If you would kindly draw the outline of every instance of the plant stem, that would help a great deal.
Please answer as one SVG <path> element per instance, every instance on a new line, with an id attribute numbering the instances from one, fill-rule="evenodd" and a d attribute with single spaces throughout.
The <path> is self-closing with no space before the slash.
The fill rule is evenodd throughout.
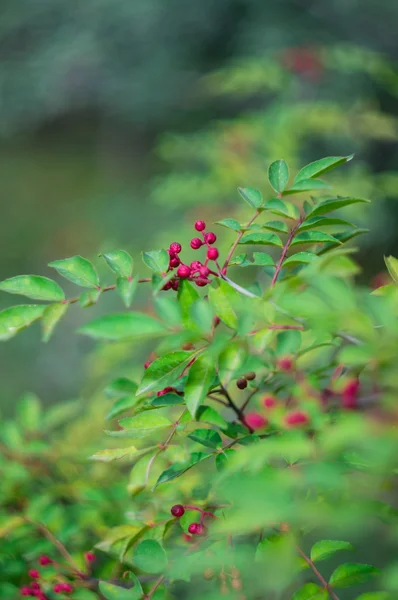
<path id="1" fill-rule="evenodd" d="M 291 230 L 284 246 L 274 274 L 271 283 L 271 289 L 275 284 L 282 268 L 284 260 L 296 233 L 298 229 L 302 223 L 305 218 L 301 217 L 296 224 Z"/>
<path id="2" fill-rule="evenodd" d="M 245 422 L 244 414 L 242 410 L 235 404 L 226 388 L 220 383 L 221 390 L 220 394 L 221 393 L 224 395 L 228 402 L 229 407 L 235 412 L 239 420 L 242 424 L 246 426 L 250 433 L 253 433 L 253 429 Z"/>
<path id="3" fill-rule="evenodd" d="M 148 600 L 151 598 L 163 581 L 165 577 L 163 575 L 159 577 L 149 592 L 144 595 L 144 599 Z"/>
<path id="4" fill-rule="evenodd" d="M 62 304 L 73 304 L 79 301 L 80 296 L 74 298 L 68 299 L 62 301 Z M 101 293 L 114 290 L 116 289 L 116 285 L 111 285 L 105 287 L 101 289 Z M 152 282 L 151 278 L 142 278 L 138 280 L 138 283 L 143 283 Z"/>
<path id="5" fill-rule="evenodd" d="M 338 596 L 335 593 L 331 587 L 323 577 L 316 567 L 312 560 L 305 554 L 299 546 L 296 546 L 297 550 L 302 557 L 317 577 L 323 586 L 328 592 L 334 600 L 339 600 Z"/>
<path id="6" fill-rule="evenodd" d="M 151 458 L 148 463 L 146 471 L 145 481 L 145 485 L 147 485 L 149 480 L 151 469 L 154 462 L 159 455 L 166 450 L 168 446 L 175 434 L 178 426 L 185 413 L 188 411 L 185 408 L 183 412 L 179 418 L 174 424 L 172 430 L 167 438 L 163 444 L 161 444 L 159 448 Z"/>
<path id="7" fill-rule="evenodd" d="M 222 275 L 225 275 L 227 271 L 229 264 L 230 261 L 234 252 L 235 252 L 236 248 L 240 241 L 244 233 L 244 231 L 240 231 L 237 238 L 231 247 L 223 266 L 221 272 Z M 256 212 L 248 222 L 244 229 L 248 228 L 255 220 L 259 215 L 260 211 L 257 210 Z"/>

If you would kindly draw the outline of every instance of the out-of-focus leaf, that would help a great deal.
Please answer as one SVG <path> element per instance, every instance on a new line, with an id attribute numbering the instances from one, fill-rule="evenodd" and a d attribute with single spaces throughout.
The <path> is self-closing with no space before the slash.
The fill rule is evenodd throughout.
<path id="1" fill-rule="evenodd" d="M 314 583 L 305 583 L 291 598 L 291 600 L 328 600 L 329 595 L 327 590 Z"/>
<path id="2" fill-rule="evenodd" d="M 338 588 L 342 588 L 360 584 L 365 582 L 371 579 L 375 576 L 379 574 L 380 570 L 371 565 L 351 563 L 346 563 L 337 567 L 329 579 L 329 584 L 333 587 Z"/>
<path id="3" fill-rule="evenodd" d="M 385 263 L 390 275 L 394 281 L 394 282 L 398 283 L 398 259 L 392 256 L 388 256 L 390 257 L 384 257 L 384 259 Z"/>
<path id="4" fill-rule="evenodd" d="M 30 325 L 35 321 L 41 317 L 45 309 L 45 305 L 21 305 L 17 306 L 11 307 L 0 312 L 0 341 L 4 341 L 13 337 L 18 333 Z"/>
<path id="5" fill-rule="evenodd" d="M 343 541 L 331 540 L 320 540 L 313 545 L 311 551 L 310 557 L 313 562 L 321 561 L 328 558 L 334 554 L 339 551 L 348 550 L 354 550 L 351 544 L 347 542 Z"/>
<path id="6" fill-rule="evenodd" d="M 51 337 L 54 330 L 57 324 L 64 315 L 69 307 L 69 303 L 56 303 L 46 306 L 44 310 L 41 321 L 42 331 L 42 342 L 48 342 Z"/>
<path id="7" fill-rule="evenodd" d="M 167 555 L 162 545 L 155 540 L 144 540 L 137 546 L 133 555 L 133 561 L 136 567 L 148 573 L 160 573 L 164 571 L 167 565 Z"/>
<path id="8" fill-rule="evenodd" d="M 64 292 L 56 282 L 46 277 L 31 275 L 20 275 L 0 282 L 0 290 L 13 294 L 22 295 L 35 300 L 54 301 L 60 301 L 65 299 L 65 295 Z"/>
<path id="9" fill-rule="evenodd" d="M 214 358 L 207 353 L 204 353 L 196 359 L 196 360 L 189 370 L 188 377 L 185 387 L 184 396 L 187 407 L 194 419 L 198 409 L 203 402 L 214 380 L 215 374 L 215 365 Z"/>
<path id="10" fill-rule="evenodd" d="M 84 335 L 97 339 L 116 340 L 149 338 L 163 336 L 166 332 L 164 325 L 152 317 L 144 313 L 132 312 L 127 313 L 112 314 L 102 317 L 90 322 L 79 329 L 78 332 Z"/>
<path id="11" fill-rule="evenodd" d="M 112 449 L 100 450 L 90 457 L 93 460 L 104 462 L 110 462 L 124 458 L 135 460 L 147 454 L 157 447 L 153 446 L 143 449 L 138 450 L 135 446 L 131 446 L 126 448 Z"/>

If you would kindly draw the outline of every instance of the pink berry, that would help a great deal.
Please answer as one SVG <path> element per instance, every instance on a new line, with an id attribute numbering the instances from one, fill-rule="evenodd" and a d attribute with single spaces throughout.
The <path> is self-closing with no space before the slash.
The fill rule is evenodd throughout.
<path id="1" fill-rule="evenodd" d="M 286 415 L 285 419 L 285 423 L 289 426 L 293 427 L 303 425 L 308 423 L 309 421 L 308 415 L 303 411 L 299 410 L 290 413 Z"/>
<path id="2" fill-rule="evenodd" d="M 96 555 L 94 553 L 90 552 L 86 552 L 85 554 L 85 558 L 87 562 L 94 562 L 96 559 Z"/>
<path id="3" fill-rule="evenodd" d="M 256 412 L 252 412 L 247 414 L 244 418 L 246 425 L 248 425 L 251 429 L 255 430 L 260 429 L 268 425 L 268 423 L 267 419 L 260 414 Z"/>
<path id="4" fill-rule="evenodd" d="M 63 589 L 63 585 L 61 584 L 55 584 L 53 587 L 53 589 L 54 593 L 59 594 L 57 593 L 62 593 Z"/>
<path id="5" fill-rule="evenodd" d="M 62 591 L 66 593 L 71 593 L 73 590 L 73 586 L 69 583 L 63 583 L 59 585 L 63 586 L 62 587 Z"/>
<path id="6" fill-rule="evenodd" d="M 144 368 L 147 369 L 152 363 L 152 361 L 151 360 L 147 360 L 144 364 Z M 44 564 L 48 564 L 50 563 L 46 563 Z M 39 563 L 42 564 L 44 563 Z"/>
<path id="7" fill-rule="evenodd" d="M 51 562 L 53 562 L 51 558 L 45 555 L 43 555 L 39 557 L 39 561 L 38 561 L 41 566 L 46 566 L 53 563 Z M 148 360 L 149 364 L 151 363 Z M 145 364 L 147 364 L 146 362 Z M 146 366 L 145 368 L 147 368 Z"/>
<path id="8" fill-rule="evenodd" d="M 192 272 L 196 272 L 200 270 L 202 267 L 202 263 L 199 261 L 192 261 L 190 267 L 192 271 Z"/>
<path id="9" fill-rule="evenodd" d="M 32 595 L 31 591 L 32 592 L 31 588 L 27 586 L 25 586 L 20 589 L 21 596 L 30 596 Z"/>
<path id="10" fill-rule="evenodd" d="M 205 530 L 203 525 L 199 523 L 191 523 L 188 528 L 189 533 L 193 535 L 201 535 L 203 534 Z"/>
<path id="11" fill-rule="evenodd" d="M 173 279 L 171 283 L 172 283 L 172 289 L 175 291 L 177 291 L 179 287 L 179 280 L 177 279 Z"/>
<path id="12" fill-rule="evenodd" d="M 346 384 L 342 392 L 341 396 L 342 406 L 346 409 L 351 410 L 357 407 L 360 384 L 358 379 L 350 379 Z"/>
<path id="13" fill-rule="evenodd" d="M 262 403 L 265 408 L 272 408 L 276 405 L 276 401 L 274 397 L 270 395 L 269 396 L 265 396 L 262 400 Z"/>
<path id="14" fill-rule="evenodd" d="M 198 287 L 205 287 L 207 285 L 207 281 L 202 279 L 197 279 L 196 278 L 195 283 Z"/>
<path id="15" fill-rule="evenodd" d="M 211 244 L 215 243 L 217 239 L 216 235 L 212 232 L 209 232 L 204 235 L 204 240 L 206 244 Z"/>
<path id="16" fill-rule="evenodd" d="M 165 291 L 169 290 L 170 288 L 171 290 L 172 285 L 170 281 L 166 282 L 162 289 Z"/>
<path id="17" fill-rule="evenodd" d="M 184 506 L 180 504 L 178 504 L 171 507 L 171 514 L 175 517 L 179 518 L 183 516 L 185 512 Z"/>
<path id="18" fill-rule="evenodd" d="M 293 361 L 290 357 L 286 356 L 279 359 L 277 365 L 280 370 L 288 372 L 292 370 L 293 366 Z"/>
<path id="19" fill-rule="evenodd" d="M 206 227 L 205 221 L 199 220 L 197 221 L 196 221 L 194 226 L 197 231 L 203 231 Z"/>
<path id="20" fill-rule="evenodd" d="M 211 247 L 213 248 L 209 248 L 207 252 L 207 257 L 209 260 L 213 260 L 215 261 L 219 257 L 219 253 L 217 248 Z"/>
<path id="21" fill-rule="evenodd" d="M 207 266 L 201 266 L 201 269 L 200 267 L 199 272 L 200 276 L 205 278 L 209 275 L 210 271 Z"/>
<path id="22" fill-rule="evenodd" d="M 203 244 L 202 240 L 201 240 L 198 238 L 193 238 L 190 243 L 191 248 L 195 250 L 200 248 Z"/>
<path id="23" fill-rule="evenodd" d="M 28 575 L 33 579 L 37 579 L 41 576 L 40 575 L 39 571 L 35 569 L 32 569 L 28 571 Z"/>
<path id="24" fill-rule="evenodd" d="M 37 591 L 41 590 L 41 585 L 37 581 L 33 581 L 30 586 L 32 590 Z"/>
<path id="25" fill-rule="evenodd" d="M 177 274 L 179 278 L 187 278 L 190 276 L 191 272 L 191 270 L 189 266 L 185 265 L 180 265 L 177 271 Z"/>
<path id="26" fill-rule="evenodd" d="M 179 266 L 181 262 L 179 258 L 177 256 L 172 258 L 171 258 L 169 262 L 169 266 L 172 268 L 175 268 Z"/>
<path id="27" fill-rule="evenodd" d="M 179 254 L 181 252 L 182 248 L 181 244 L 177 243 L 178 242 L 172 242 L 174 243 L 170 244 L 170 251 L 175 254 Z"/>

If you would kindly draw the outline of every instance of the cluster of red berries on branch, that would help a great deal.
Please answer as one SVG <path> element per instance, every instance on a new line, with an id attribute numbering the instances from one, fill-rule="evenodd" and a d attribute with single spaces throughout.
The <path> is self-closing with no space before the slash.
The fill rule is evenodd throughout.
<path id="1" fill-rule="evenodd" d="M 199 220 L 195 222 L 194 228 L 202 234 L 202 239 L 196 237 L 191 240 L 190 245 L 192 249 L 197 250 L 203 246 L 207 247 L 206 259 L 203 263 L 197 260 L 191 262 L 190 265 L 184 264 L 179 256 L 182 250 L 182 246 L 177 242 L 171 243 L 167 251 L 169 255 L 169 272 L 176 269 L 176 276 L 166 283 L 163 287 L 164 291 L 169 289 L 178 290 L 180 279 L 186 279 L 193 281 L 198 287 L 203 287 L 211 283 L 209 275 L 217 276 L 219 275 L 208 266 L 209 261 L 217 261 L 219 254 L 218 249 L 213 246 L 217 239 L 216 235 L 212 232 L 205 232 L 206 226 L 204 221 Z"/>
<path id="2" fill-rule="evenodd" d="M 189 534 L 194 535 L 203 535 L 207 532 L 204 523 L 204 519 L 207 517 L 216 518 L 212 512 L 206 511 L 198 507 L 194 506 L 178 504 L 173 506 L 170 511 L 173 516 L 177 518 L 181 518 L 185 514 L 186 510 L 197 511 L 201 513 L 200 522 L 193 522 L 188 526 L 188 530 Z"/>
<path id="3" fill-rule="evenodd" d="M 61 569 L 55 573 L 44 574 L 37 569 L 30 569 L 27 574 L 31 580 L 29 585 L 23 586 L 20 590 L 21 596 L 28 597 L 35 597 L 39 600 L 49 600 L 46 590 L 52 589 L 52 592 L 56 594 L 63 594 L 70 595 L 74 590 L 73 585 L 67 581 L 60 581 L 60 577 L 65 575 L 61 572 L 63 565 L 54 561 L 53 559 L 46 555 L 41 555 L 38 560 L 39 565 L 43 567 L 51 565 Z M 91 552 L 85 552 L 85 563 L 89 565 L 96 560 L 95 554 Z M 76 578 L 81 578 L 84 574 L 76 572 Z"/>

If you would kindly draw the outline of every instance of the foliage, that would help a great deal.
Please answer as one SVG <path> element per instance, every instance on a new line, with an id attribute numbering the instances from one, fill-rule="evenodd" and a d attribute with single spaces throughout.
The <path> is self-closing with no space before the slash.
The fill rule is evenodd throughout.
<path id="1" fill-rule="evenodd" d="M 385 258 L 392 282 L 373 292 L 354 283 L 358 268 L 345 243 L 364 231 L 334 213 L 354 204 L 366 207 L 366 198 L 333 195 L 323 177 L 353 156 L 332 156 L 310 163 L 291 178 L 289 164 L 279 159 L 268 168 L 269 186 L 262 193 L 251 186 L 238 190 L 248 213 L 243 224 L 228 218 L 219 223 L 235 239 L 225 256 L 216 248 L 217 236 L 199 219 L 190 246 L 201 259 L 184 264 L 185 252 L 178 243 L 142 254 L 147 273 L 137 273 L 129 253 L 119 249 L 102 255 L 113 283 L 103 282 L 91 261 L 77 256 L 51 262 L 58 274 L 82 288 L 80 295 L 67 300 L 57 282 L 38 276 L 17 276 L 0 283 L 1 290 L 48 303 L 22 304 L 0 312 L 0 337 L 8 340 L 37 320 L 42 326 L 44 342 L 57 335 L 56 324 L 74 304 L 86 307 L 101 301 L 104 293 L 118 293 L 124 305 L 134 301 L 128 285 L 149 287 L 153 305 L 145 312 L 131 310 L 103 315 L 85 323 L 78 332 L 97 341 L 151 345 L 152 352 L 136 381 L 122 376 L 110 382 L 104 391 L 112 403 L 107 415 L 108 448 L 101 449 L 99 439 L 89 439 L 93 421 L 102 418 L 103 402 L 94 398 L 87 415 L 80 414 L 48 443 L 47 429 L 72 418 L 67 407 L 60 417 L 42 414 L 36 398 L 25 398 L 19 405 L 18 423 L 8 423 L 1 439 L 7 492 L 2 499 L 2 542 L 11 556 L 2 572 L 4 596 L 13 597 L 16 585 L 34 586 L 25 573 L 44 551 L 54 562 L 39 571 L 42 599 L 73 591 L 71 597 L 119 599 L 179 596 L 191 598 L 229 596 L 233 598 L 342 599 L 340 589 L 352 588 L 352 598 L 393 598 L 397 590 L 397 563 L 381 564 L 370 550 L 380 533 L 396 548 L 396 511 L 393 506 L 398 447 L 395 400 L 398 384 L 394 359 L 398 342 L 396 258 Z M 234 274 L 247 267 L 252 278 L 249 285 L 238 284 Z M 85 556 L 96 536 L 96 562 Z"/>

